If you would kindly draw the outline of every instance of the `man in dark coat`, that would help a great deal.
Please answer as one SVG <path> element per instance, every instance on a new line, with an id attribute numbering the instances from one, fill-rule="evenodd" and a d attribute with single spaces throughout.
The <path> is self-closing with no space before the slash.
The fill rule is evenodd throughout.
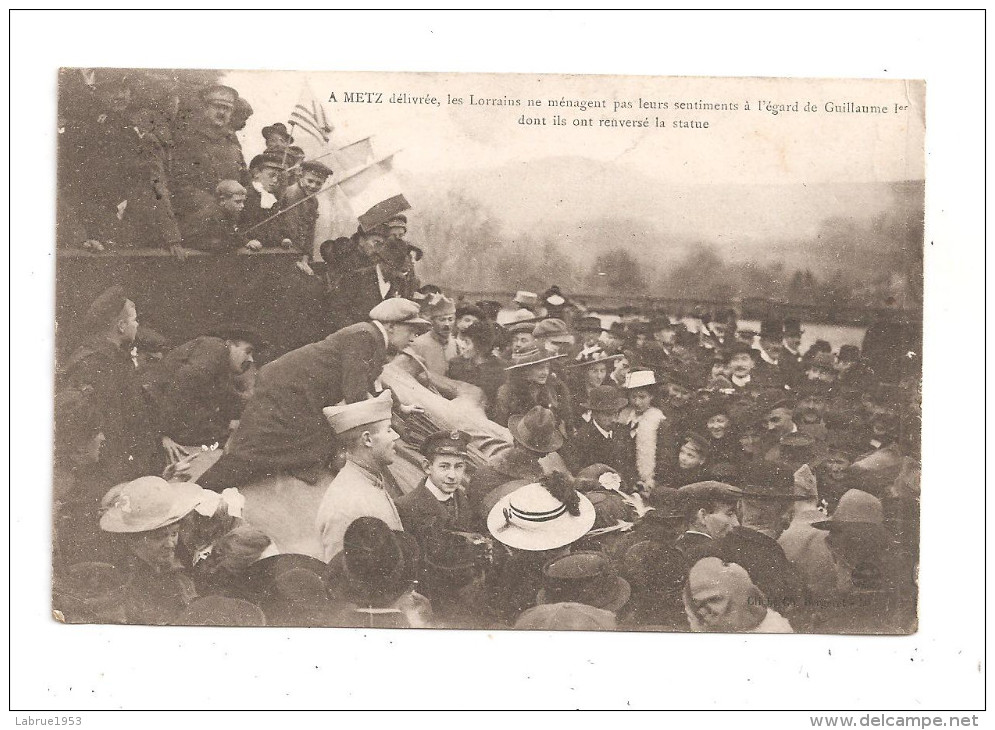
<path id="1" fill-rule="evenodd" d="M 247 182 L 245 161 L 241 147 L 230 127 L 231 118 L 238 95 L 233 88 L 215 85 L 203 89 L 199 95 L 200 104 L 196 116 L 188 126 L 177 128 L 172 167 L 171 189 L 173 208 L 177 218 L 181 220 L 209 202 L 218 183 L 223 180 L 236 180 L 243 183 Z"/>
<path id="2" fill-rule="evenodd" d="M 151 425 L 146 401 L 131 352 L 138 326 L 136 307 L 121 288 L 115 286 L 104 291 L 92 304 L 86 315 L 85 326 L 91 337 L 72 354 L 59 374 L 56 401 L 56 449 L 58 457 L 64 456 L 77 467 L 77 473 L 86 473 L 98 492 L 110 486 L 145 475 L 159 473 L 165 464 L 159 448 L 158 435 Z"/>
<path id="3" fill-rule="evenodd" d="M 164 445 L 173 460 L 181 458 L 182 446 L 196 446 L 214 443 L 224 444 L 227 439 L 231 421 L 238 419 L 242 403 L 236 384 L 236 377 L 253 368 L 255 349 L 261 338 L 256 334 L 243 328 L 229 327 L 210 335 L 198 337 L 171 350 L 145 377 L 146 389 L 154 408 L 154 417 L 163 435 Z"/>
<path id="4" fill-rule="evenodd" d="M 684 512 L 687 529 L 676 541 L 676 547 L 684 554 L 689 568 L 702 558 L 712 556 L 721 556 L 721 540 L 735 527 L 740 526 L 737 513 L 741 490 L 728 484 L 712 481 L 706 481 L 683 486 L 678 491 L 678 497 Z"/>
<path id="5" fill-rule="evenodd" d="M 620 410 L 627 404 L 627 400 L 614 386 L 602 385 L 589 390 L 585 401 L 578 406 L 585 411 L 577 422 L 577 429 L 562 451 L 564 461 L 573 473 L 593 464 L 606 464 L 622 474 L 624 482 L 635 483 L 635 473 L 625 474 L 633 460 L 628 457 L 631 443 L 626 429 L 618 427 L 617 418 Z"/>
<path id="6" fill-rule="evenodd" d="M 755 585 L 760 589 L 774 610 L 789 618 L 804 602 L 804 581 L 800 573 L 791 565 L 777 540 L 790 523 L 794 502 L 803 498 L 794 496 L 793 475 L 790 469 L 778 464 L 761 464 L 745 477 L 749 484 L 742 496 L 742 524 L 731 529 L 720 541 L 720 553 L 724 560 L 737 563 L 746 569 Z"/>
<path id="7" fill-rule="evenodd" d="M 286 472 L 307 480 L 317 476 L 316 470 L 328 463 L 337 453 L 335 436 L 322 412 L 323 408 L 343 402 L 353 403 L 370 397 L 384 365 L 390 356 L 407 346 L 430 323 L 419 317 L 417 303 L 396 298 L 369 311 L 370 320 L 341 329 L 323 340 L 292 351 L 267 364 L 260 370 L 253 394 L 243 412 L 238 426 L 218 463 L 200 478 L 201 485 L 217 491 L 243 483 L 253 476 Z"/>

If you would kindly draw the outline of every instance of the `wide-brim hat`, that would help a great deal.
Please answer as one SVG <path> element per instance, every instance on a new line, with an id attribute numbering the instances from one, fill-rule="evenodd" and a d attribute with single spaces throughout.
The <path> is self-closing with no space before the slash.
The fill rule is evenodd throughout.
<path id="1" fill-rule="evenodd" d="M 614 362 L 624 357 L 622 353 L 614 354 L 608 354 L 603 350 L 599 349 L 591 352 L 588 356 L 580 357 L 573 363 L 567 366 L 572 369 L 577 368 L 583 368 L 602 363 Z"/>
<path id="2" fill-rule="evenodd" d="M 513 548 L 528 551 L 540 551 L 556 549 L 570 544 L 581 538 L 593 527 L 596 515 L 594 507 L 585 496 L 579 494 L 579 515 L 570 514 L 565 504 L 561 502 L 539 483 L 535 482 L 523 486 L 498 500 L 487 516 L 487 524 L 490 534 L 501 543 Z"/>
<path id="3" fill-rule="evenodd" d="M 545 454 L 556 452 L 563 446 L 564 438 L 557 425 L 555 417 L 551 411 L 541 406 L 535 406 L 524 414 L 515 414 L 509 417 L 508 427 L 515 440 L 530 451 Z"/>
<path id="4" fill-rule="evenodd" d="M 261 135 L 265 138 L 275 133 L 282 135 L 288 139 L 288 144 L 292 144 L 295 140 L 285 125 L 281 122 L 278 122 L 271 125 L 265 126 L 261 131 Z"/>
<path id="5" fill-rule="evenodd" d="M 206 490 L 192 482 L 170 483 L 159 477 L 147 476 L 113 487 L 105 496 L 102 502 L 107 509 L 100 519 L 100 528 L 106 532 L 119 533 L 136 533 L 152 531 L 177 522 L 196 508 L 205 498 Z"/>
<path id="6" fill-rule="evenodd" d="M 506 330 L 513 333 L 524 332 L 532 333 L 536 325 L 541 320 L 530 311 L 526 309 L 519 309 L 513 313 L 511 319 L 502 325 Z"/>
<path id="7" fill-rule="evenodd" d="M 598 551 L 578 551 L 566 556 L 554 558 L 543 567 L 543 586 L 537 593 L 536 604 L 575 602 L 614 612 L 619 611 L 628 601 L 631 595 L 630 583 L 616 574 L 606 554 Z"/>
<path id="8" fill-rule="evenodd" d="M 552 354 L 540 351 L 538 348 L 529 348 L 531 349 L 512 354 L 512 365 L 505 367 L 504 370 L 509 371 L 526 368 L 554 360 L 560 359 L 566 357 L 564 353 Z"/>
<path id="9" fill-rule="evenodd" d="M 883 526 L 883 509 L 881 500 L 862 490 L 850 489 L 841 498 L 835 510 L 829 519 L 811 523 L 812 527 L 823 530 L 834 530 L 849 526 L 878 527 Z"/>

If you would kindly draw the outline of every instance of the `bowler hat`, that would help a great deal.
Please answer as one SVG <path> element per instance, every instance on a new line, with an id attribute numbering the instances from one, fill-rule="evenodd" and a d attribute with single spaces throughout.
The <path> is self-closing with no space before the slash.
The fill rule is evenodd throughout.
<path id="1" fill-rule="evenodd" d="M 488 530 L 493 537 L 509 547 L 529 551 L 542 551 L 556 549 L 575 542 L 586 534 L 595 523 L 595 508 L 584 495 L 576 494 L 578 515 L 572 514 L 566 504 L 556 497 L 539 482 L 525 485 L 498 500 L 487 515 Z"/>
<path id="2" fill-rule="evenodd" d="M 265 139 L 274 134 L 279 134 L 286 138 L 289 144 L 293 143 L 294 139 L 285 125 L 281 122 L 278 122 L 271 125 L 265 126 L 261 131 L 261 135 Z"/>
<path id="3" fill-rule="evenodd" d="M 537 405 L 524 414 L 515 414 L 509 417 L 508 427 L 515 441 L 530 451 L 546 454 L 556 452 L 563 446 L 564 438 L 557 426 L 556 419 L 551 410 Z"/>
<path id="4" fill-rule="evenodd" d="M 577 332 L 600 332 L 602 329 L 601 319 L 596 316 L 585 316 L 575 323 L 575 328 Z"/>
<path id="5" fill-rule="evenodd" d="M 582 402 L 578 404 L 581 408 L 594 411 L 618 411 L 627 404 L 627 400 L 619 391 L 615 386 L 607 385 L 602 385 L 589 390 L 586 399 Z"/>
<path id="6" fill-rule="evenodd" d="M 617 575 L 606 554 L 596 551 L 580 551 L 548 561 L 542 571 L 542 586 L 537 595 L 536 604 L 575 602 L 614 612 L 618 611 L 628 602 L 631 592 L 628 582 Z"/>

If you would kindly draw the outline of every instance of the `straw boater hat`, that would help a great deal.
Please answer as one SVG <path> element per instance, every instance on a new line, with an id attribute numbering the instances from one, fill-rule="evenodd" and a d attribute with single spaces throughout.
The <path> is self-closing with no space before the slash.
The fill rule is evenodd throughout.
<path id="1" fill-rule="evenodd" d="M 559 548 L 574 542 L 584 536 L 595 523 L 595 509 L 585 496 L 579 494 L 579 515 L 572 515 L 565 504 L 555 497 L 541 484 L 536 482 L 525 485 L 499 500 L 490 511 L 487 518 L 488 530 L 493 537 L 509 547 L 529 551 L 541 551 Z"/>
<path id="2" fill-rule="evenodd" d="M 529 309 L 517 309 L 511 316 L 508 322 L 504 323 L 503 326 L 506 330 L 513 333 L 522 332 L 532 332 L 539 320 Z"/>
<path id="3" fill-rule="evenodd" d="M 650 370 L 638 370 L 627 373 L 623 387 L 627 390 L 650 387 L 655 386 L 657 383 L 654 371 Z"/>
<path id="4" fill-rule="evenodd" d="M 566 354 L 549 354 L 541 352 L 538 348 L 534 347 L 527 350 L 512 354 L 512 364 L 504 369 L 508 371 L 523 369 L 546 362 L 566 357 Z"/>
<path id="5" fill-rule="evenodd" d="M 208 492 L 193 482 L 170 483 L 159 477 L 147 476 L 112 488 L 102 501 L 106 509 L 100 520 L 101 530 L 114 533 L 135 533 L 152 531 L 175 523 L 194 510 L 203 501 Z"/>
<path id="6" fill-rule="evenodd" d="M 516 294 L 512 301 L 517 304 L 524 307 L 529 307 L 537 305 L 539 300 L 537 293 L 520 290 Z"/>

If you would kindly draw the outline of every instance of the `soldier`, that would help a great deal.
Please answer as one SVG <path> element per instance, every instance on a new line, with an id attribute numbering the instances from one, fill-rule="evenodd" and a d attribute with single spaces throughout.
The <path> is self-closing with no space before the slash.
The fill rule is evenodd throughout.
<path id="1" fill-rule="evenodd" d="M 456 339 L 453 335 L 456 310 L 454 301 L 443 294 L 430 296 L 421 306 L 421 315 L 432 322 L 432 329 L 416 338 L 402 354 L 407 357 L 400 359 L 414 361 L 404 364 L 405 369 L 415 375 L 420 374 L 422 370 L 441 376 L 449 376 L 449 363 L 457 357 Z"/>
<path id="2" fill-rule="evenodd" d="M 197 113 L 190 126 L 178 128 L 176 132 L 172 174 L 172 203 L 177 218 L 182 220 L 210 202 L 220 181 L 231 180 L 246 182 L 246 166 L 241 146 L 229 126 L 238 94 L 230 87 L 215 85 L 204 88 L 198 95 L 199 105 Z"/>
<path id="3" fill-rule="evenodd" d="M 391 530 L 403 530 L 401 519 L 385 483 L 387 468 L 396 456 L 395 443 L 399 437 L 391 426 L 392 398 L 388 390 L 376 398 L 339 406 L 330 406 L 323 409 L 323 415 L 335 433 L 337 442 L 344 445 L 346 456 L 345 464 L 329 485 L 318 509 L 316 526 L 320 534 L 324 560 L 329 561 L 342 550 L 346 530 L 355 518 L 372 517 L 382 520 Z"/>
<path id="4" fill-rule="evenodd" d="M 87 312 L 84 326 L 89 334 L 88 340 L 74 352 L 60 374 L 56 408 L 58 436 L 56 446 L 78 463 L 81 456 L 88 463 L 84 471 L 93 473 L 93 482 L 103 487 L 161 471 L 165 464 L 159 453 L 158 438 L 151 425 L 145 398 L 131 351 L 138 327 L 136 307 L 120 287 L 115 286 L 104 291 L 93 303 Z"/>

